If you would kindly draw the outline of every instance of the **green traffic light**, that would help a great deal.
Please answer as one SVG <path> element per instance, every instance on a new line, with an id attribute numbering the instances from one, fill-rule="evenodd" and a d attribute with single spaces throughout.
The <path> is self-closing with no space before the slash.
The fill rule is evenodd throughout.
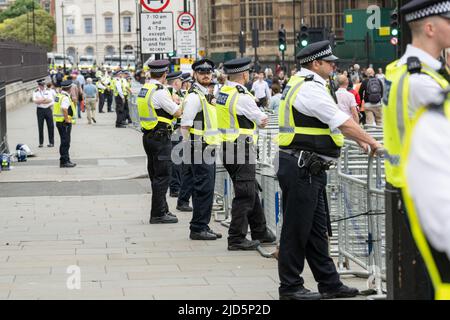
<path id="1" fill-rule="evenodd" d="M 286 50 L 286 46 L 284 44 L 280 44 L 279 48 L 281 52 L 282 51 L 285 51 Z"/>
<path id="2" fill-rule="evenodd" d="M 392 29 L 392 33 L 391 31 L 392 36 L 398 36 L 399 32 L 399 30 L 397 29 Z"/>
<path id="3" fill-rule="evenodd" d="M 301 44 L 304 48 L 305 47 L 308 45 L 308 41 L 307 40 L 303 40 L 302 42 L 301 40 Z"/>

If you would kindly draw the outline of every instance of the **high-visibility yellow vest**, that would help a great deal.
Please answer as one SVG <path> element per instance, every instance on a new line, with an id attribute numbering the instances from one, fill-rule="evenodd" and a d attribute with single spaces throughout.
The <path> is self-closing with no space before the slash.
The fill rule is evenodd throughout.
<path id="1" fill-rule="evenodd" d="M 101 81 L 97 82 L 97 84 L 96 84 L 99 94 L 103 94 L 105 90 L 106 89 L 101 89 L 100 86 L 100 84 L 104 84 L 99 82 Z"/>
<path id="2" fill-rule="evenodd" d="M 332 157 L 339 157 L 340 150 L 344 144 L 344 136 L 338 131 L 332 132 L 328 125 L 315 118 L 304 115 L 296 110 L 294 107 L 295 100 L 305 81 L 312 81 L 312 79 L 298 76 L 293 76 L 288 83 L 280 103 L 279 112 L 279 134 L 277 138 L 280 147 L 287 147 L 309 151 Z"/>
<path id="3" fill-rule="evenodd" d="M 414 200 L 411 196 L 409 188 L 407 183 L 405 183 L 402 189 L 403 196 L 407 210 L 412 233 L 418 248 L 423 258 L 434 287 L 436 300 L 450 300 L 450 283 L 443 282 L 442 275 L 442 267 L 440 268 L 435 259 L 432 250 L 424 232 L 415 206 Z M 430 112 L 425 108 L 420 108 L 411 124 L 411 129 L 405 134 L 405 145 L 402 154 L 402 160 L 401 169 L 403 174 L 406 178 L 406 170 L 408 166 L 408 162 L 414 129 L 421 117 L 427 112 Z M 450 100 L 448 99 L 444 107 L 445 115 L 450 123 Z M 450 272 L 449 270 L 445 270 L 445 272 Z"/>
<path id="4" fill-rule="evenodd" d="M 144 130 L 151 130 L 155 128 L 160 122 L 168 124 L 173 126 L 174 117 L 169 117 L 168 113 L 161 109 L 155 109 L 153 104 L 152 99 L 155 93 L 159 90 L 164 90 L 164 86 L 153 83 L 151 84 L 145 84 L 142 88 L 138 96 L 137 100 L 138 110 L 141 126 Z"/>
<path id="5" fill-rule="evenodd" d="M 64 92 L 60 92 L 62 93 L 58 93 L 55 99 L 55 102 L 53 106 L 53 117 L 55 122 L 60 123 L 65 121 L 63 111 L 61 107 L 62 101 L 65 99 L 69 99 L 70 104 L 72 112 L 72 116 L 69 115 L 69 118 L 71 118 L 73 124 L 77 123 L 76 122 L 77 114 L 77 109 L 74 102 L 73 101 L 69 94 Z"/>
<path id="6" fill-rule="evenodd" d="M 123 78 L 121 79 L 122 89 L 123 93 L 126 98 L 128 95 L 128 90 L 129 84 L 127 80 Z"/>
<path id="7" fill-rule="evenodd" d="M 200 100 L 202 108 L 202 112 L 198 113 L 194 121 L 194 127 L 190 128 L 190 133 L 196 136 L 203 137 L 204 141 L 209 145 L 217 145 L 221 143 L 220 133 L 218 129 L 218 125 L 216 109 L 213 105 L 209 104 L 204 94 L 198 89 L 194 88 L 191 92 L 191 94 L 197 94 Z M 201 121 L 202 125 L 201 129 L 195 127 L 196 124 Z"/>
<path id="8" fill-rule="evenodd" d="M 383 110 L 384 144 L 386 150 L 385 161 L 386 181 L 397 188 L 403 187 L 406 182 L 401 172 L 401 158 L 403 142 L 405 135 L 411 130 L 411 121 L 409 109 L 410 77 L 411 75 L 406 64 L 402 65 L 398 65 L 398 60 L 388 66 L 386 70 L 386 90 L 388 95 L 384 102 Z M 437 72 L 428 66 L 422 63 L 421 73 L 429 75 L 444 89 L 450 85 L 445 78 Z"/>
<path id="9" fill-rule="evenodd" d="M 218 96 L 216 104 L 216 108 L 218 123 L 221 139 L 224 142 L 233 142 L 237 140 L 239 136 L 249 136 L 253 138 L 253 142 L 256 143 L 258 138 L 257 131 L 257 124 L 243 116 L 237 116 L 237 107 L 238 99 L 240 94 L 247 94 L 253 97 L 250 93 L 241 87 L 236 86 L 236 87 L 224 85 L 221 89 Z"/>
<path id="10" fill-rule="evenodd" d="M 119 96 L 119 92 L 118 91 L 116 83 L 120 81 L 120 79 L 113 78 L 111 81 L 111 85 L 113 93 L 115 97 Z"/>

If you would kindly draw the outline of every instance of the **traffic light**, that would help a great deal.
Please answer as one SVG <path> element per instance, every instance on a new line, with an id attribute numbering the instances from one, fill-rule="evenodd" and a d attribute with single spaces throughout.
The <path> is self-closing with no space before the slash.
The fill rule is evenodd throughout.
<path id="1" fill-rule="evenodd" d="M 176 54 L 176 53 L 172 51 L 173 52 L 169 52 L 168 55 L 169 58 L 173 58 Z"/>
<path id="2" fill-rule="evenodd" d="M 287 47 L 287 41 L 286 30 L 284 29 L 280 29 L 279 32 L 279 51 L 284 52 L 286 51 Z"/>
<path id="3" fill-rule="evenodd" d="M 239 48 L 241 55 L 244 55 L 246 51 L 246 45 L 245 32 L 243 31 L 241 31 L 239 35 Z"/>
<path id="4" fill-rule="evenodd" d="M 307 46 L 308 46 L 309 42 L 309 28 L 305 25 L 304 24 L 301 28 L 301 31 L 299 37 L 299 45 L 302 49 L 303 48 Z"/>
<path id="5" fill-rule="evenodd" d="M 399 33 L 399 25 L 400 25 L 399 21 L 399 17 L 398 10 L 396 9 L 392 11 L 390 18 L 390 23 L 391 35 L 394 37 L 398 37 Z"/>

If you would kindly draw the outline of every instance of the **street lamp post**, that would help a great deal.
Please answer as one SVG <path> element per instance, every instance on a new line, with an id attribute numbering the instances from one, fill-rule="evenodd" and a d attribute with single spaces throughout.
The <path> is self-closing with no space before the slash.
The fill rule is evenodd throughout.
<path id="1" fill-rule="evenodd" d="M 122 54 L 121 31 L 121 12 L 120 0 L 118 0 L 118 9 L 119 27 L 119 54 L 120 66 L 120 70 L 122 67 Z"/>
<path id="2" fill-rule="evenodd" d="M 35 15 L 35 0 L 33 0 L 32 12 L 33 26 L 33 43 L 36 44 L 36 32 Z"/>
<path id="3" fill-rule="evenodd" d="M 65 31 L 64 14 L 64 6 L 65 8 L 63 1 L 61 5 L 62 13 L 62 23 L 63 41 L 63 52 L 64 70 L 64 74 L 66 74 L 66 67 L 65 50 Z"/>

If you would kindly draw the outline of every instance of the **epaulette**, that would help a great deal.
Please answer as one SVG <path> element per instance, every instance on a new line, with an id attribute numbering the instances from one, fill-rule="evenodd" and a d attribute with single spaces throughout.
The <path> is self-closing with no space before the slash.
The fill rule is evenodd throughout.
<path id="1" fill-rule="evenodd" d="M 314 76 L 315 75 L 311 74 L 307 76 L 306 75 L 305 80 L 306 82 L 313 81 L 314 81 Z"/>
<path id="2" fill-rule="evenodd" d="M 163 90 L 164 88 L 165 87 L 161 84 L 156 84 L 156 88 L 157 86 L 156 90 Z"/>
<path id="3" fill-rule="evenodd" d="M 411 74 L 420 73 L 422 69 L 422 65 L 420 59 L 416 57 L 409 57 L 407 60 L 407 64 L 408 72 Z"/>
<path id="4" fill-rule="evenodd" d="M 195 93 L 193 94 L 198 94 L 198 92 L 194 89 L 197 89 L 193 86 L 189 89 L 188 94 Z"/>
<path id="5" fill-rule="evenodd" d="M 243 86 L 237 85 L 239 86 L 236 86 L 237 91 L 242 94 L 246 94 L 247 93 L 245 89 L 246 88 L 241 87 Z"/>

